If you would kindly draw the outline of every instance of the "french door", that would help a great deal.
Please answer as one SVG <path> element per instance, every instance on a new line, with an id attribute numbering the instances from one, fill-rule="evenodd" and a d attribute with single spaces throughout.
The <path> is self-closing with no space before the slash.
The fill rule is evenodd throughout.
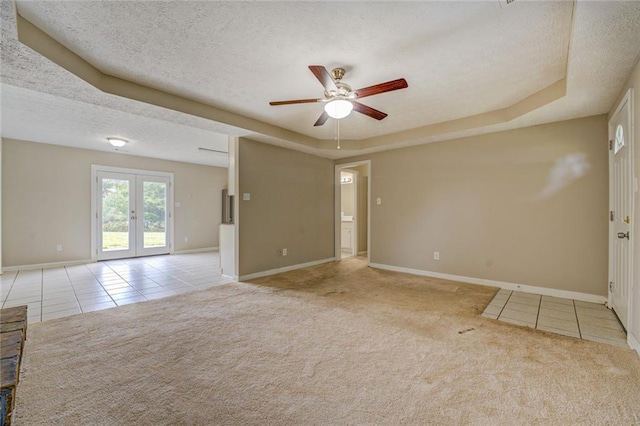
<path id="1" fill-rule="evenodd" d="M 106 171 L 97 171 L 96 206 L 96 248 L 98 260 L 123 258 L 170 253 L 170 177 Z"/>

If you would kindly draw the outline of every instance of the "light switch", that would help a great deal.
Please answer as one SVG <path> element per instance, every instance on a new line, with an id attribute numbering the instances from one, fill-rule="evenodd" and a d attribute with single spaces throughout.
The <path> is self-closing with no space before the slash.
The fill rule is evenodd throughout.
<path id="1" fill-rule="evenodd" d="M 376 204 L 379 205 L 383 204 L 382 203 L 382 202 L 381 198 L 377 198 L 376 200 Z"/>
<path id="2" fill-rule="evenodd" d="M 251 198 L 250 193 L 243 193 L 243 201 L 249 201 Z"/>

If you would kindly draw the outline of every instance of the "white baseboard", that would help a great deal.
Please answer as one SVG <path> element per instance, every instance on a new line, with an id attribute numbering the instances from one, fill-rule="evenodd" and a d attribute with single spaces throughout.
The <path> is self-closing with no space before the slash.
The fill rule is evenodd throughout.
<path id="1" fill-rule="evenodd" d="M 443 279 L 462 282 L 472 284 L 476 284 L 497 287 L 509 290 L 518 291 L 562 298 L 571 299 L 601 304 L 605 304 L 607 297 L 585 293 L 520 284 L 484 279 L 440 273 L 416 269 L 400 267 L 382 264 L 370 263 L 370 267 L 392 271 L 408 273 L 416 275 Z"/>
<path id="2" fill-rule="evenodd" d="M 284 267 L 259 272 L 245 275 L 239 277 L 239 281 L 244 281 L 248 280 L 277 274 L 290 271 L 304 268 L 318 265 L 326 263 L 335 261 L 335 258 L 327 258 L 323 259 Z"/>
<path id="3" fill-rule="evenodd" d="M 207 248 L 193 249 L 184 250 L 176 251 L 172 252 L 172 254 L 190 254 L 195 253 L 210 252 L 214 252 L 219 251 L 219 247 L 205 247 Z"/>
<path id="4" fill-rule="evenodd" d="M 627 342 L 631 348 L 635 350 L 638 354 L 640 357 L 640 342 L 631 332 L 627 332 Z"/>
<path id="5" fill-rule="evenodd" d="M 91 259 L 87 259 L 83 260 L 55 262 L 35 264 L 24 265 L 4 267 L 2 271 L 11 271 L 26 270 L 43 269 L 54 268 L 58 267 L 73 266 L 92 263 L 96 263 L 96 261 Z"/>

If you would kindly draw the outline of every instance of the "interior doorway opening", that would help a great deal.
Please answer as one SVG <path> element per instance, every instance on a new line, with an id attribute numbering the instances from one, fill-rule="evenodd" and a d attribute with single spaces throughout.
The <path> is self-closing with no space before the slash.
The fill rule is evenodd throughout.
<path id="1" fill-rule="evenodd" d="M 370 252 L 370 160 L 336 166 L 336 180 L 335 185 L 336 191 L 335 205 L 336 209 L 335 222 L 335 256 L 336 260 L 354 256 L 366 256 L 369 262 Z"/>

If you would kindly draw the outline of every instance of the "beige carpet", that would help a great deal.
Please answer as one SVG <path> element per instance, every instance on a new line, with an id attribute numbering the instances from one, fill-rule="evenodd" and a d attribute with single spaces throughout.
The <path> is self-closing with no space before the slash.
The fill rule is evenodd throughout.
<path id="1" fill-rule="evenodd" d="M 17 402 L 16 425 L 235 425 L 258 424 L 283 425 L 368 424 L 640 424 L 640 358 L 632 350 L 535 331 L 478 317 L 497 289 L 368 269 L 360 258 L 350 259 L 247 283 L 233 283 L 203 291 L 30 325 Z"/>

